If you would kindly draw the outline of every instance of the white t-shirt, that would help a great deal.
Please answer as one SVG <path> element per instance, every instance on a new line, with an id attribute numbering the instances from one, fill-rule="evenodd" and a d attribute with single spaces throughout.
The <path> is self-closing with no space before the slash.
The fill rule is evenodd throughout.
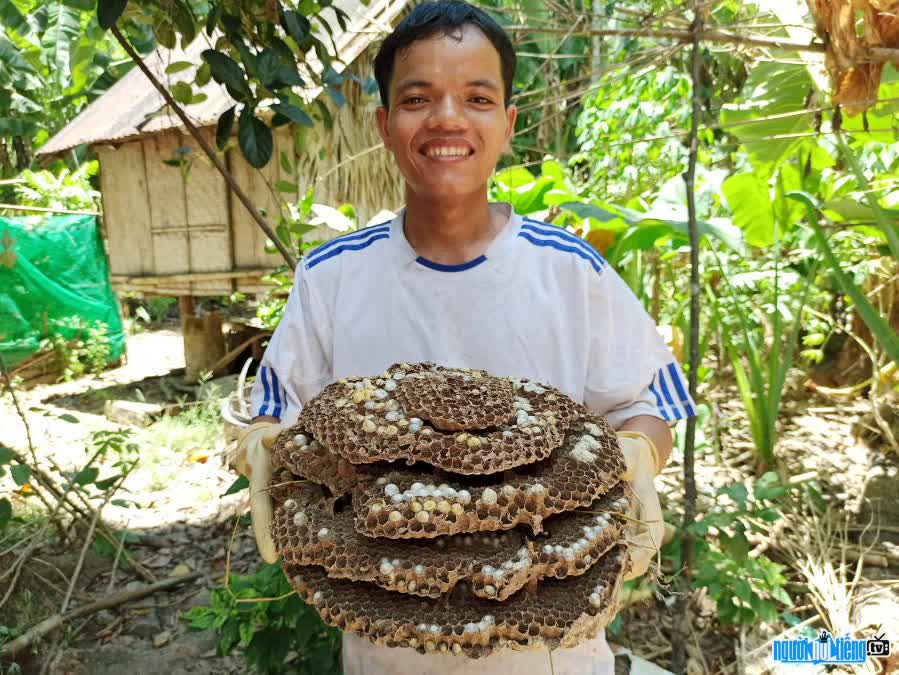
<path id="1" fill-rule="evenodd" d="M 653 415 L 671 423 L 696 413 L 683 373 L 638 299 L 599 253 L 585 241 L 562 228 L 519 216 L 508 207 L 508 222 L 482 256 L 462 265 L 440 265 L 418 255 L 405 238 L 402 213 L 391 221 L 336 238 L 311 251 L 299 266 L 285 313 L 268 346 L 252 393 L 253 415 L 271 415 L 293 425 L 304 402 L 315 396 L 328 384 L 343 377 L 379 374 L 393 363 L 429 361 L 442 365 L 485 369 L 493 375 L 527 378 L 554 386 L 608 419 L 615 429 L 636 415 Z M 608 652 L 602 636 L 575 650 L 583 654 L 575 673 L 603 673 Z M 466 673 L 497 672 L 495 656 L 470 662 Z M 539 672 L 548 671 L 548 659 L 539 659 Z"/>

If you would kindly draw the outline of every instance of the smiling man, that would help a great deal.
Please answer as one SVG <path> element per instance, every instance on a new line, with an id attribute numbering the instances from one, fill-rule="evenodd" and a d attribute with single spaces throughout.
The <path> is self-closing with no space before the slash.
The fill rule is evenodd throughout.
<path id="1" fill-rule="evenodd" d="M 299 268 L 284 316 L 265 354 L 253 391 L 254 423 L 243 433 L 238 447 L 251 478 L 254 529 L 262 556 L 271 563 L 278 558 L 270 533 L 271 505 L 265 491 L 271 472 L 267 448 L 283 427 L 295 423 L 302 405 L 338 378 L 380 373 L 395 362 L 432 361 L 442 365 L 485 369 L 495 375 L 527 378 L 553 385 L 607 418 L 618 433 L 630 481 L 640 499 L 636 517 L 652 525 L 632 535 L 630 577 L 644 574 L 661 540 L 661 512 L 653 480 L 668 459 L 672 443 L 669 424 L 695 413 L 682 373 L 639 301 L 600 255 L 586 242 L 559 227 L 521 217 L 507 204 L 488 203 L 488 181 L 513 135 L 517 109 L 510 103 L 516 58 L 509 37 L 486 13 L 463 2 L 445 1 L 419 4 L 384 41 L 374 65 L 383 105 L 377 109 L 377 123 L 386 148 L 393 154 L 406 181 L 406 207 L 396 219 L 337 238 L 308 254 Z M 378 647 L 354 635 L 344 634 L 344 672 L 369 675 L 472 674 L 612 674 L 614 661 L 602 634 L 574 649 L 527 652 L 505 650 L 479 661 L 445 654 L 421 655 L 411 649 Z"/>

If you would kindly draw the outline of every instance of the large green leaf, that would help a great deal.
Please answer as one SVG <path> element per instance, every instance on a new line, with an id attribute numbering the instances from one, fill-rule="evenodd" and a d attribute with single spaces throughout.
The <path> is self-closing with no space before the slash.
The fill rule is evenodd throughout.
<path id="1" fill-rule="evenodd" d="M 298 46 L 303 45 L 311 30 L 311 25 L 308 19 L 298 12 L 291 10 L 287 10 L 282 12 L 282 26 L 290 37 L 296 42 Z"/>
<path id="2" fill-rule="evenodd" d="M 93 62 L 97 54 L 99 43 L 87 34 L 82 34 L 74 47 L 70 62 L 71 72 L 71 83 L 65 93 L 69 95 L 76 95 L 84 92 L 97 77 L 102 74 L 103 69 Z"/>
<path id="3" fill-rule="evenodd" d="M 216 132 L 216 140 L 217 146 L 220 150 L 224 149 L 231 135 L 235 119 L 235 110 L 236 106 L 232 106 L 222 113 L 217 123 Z"/>
<path id="4" fill-rule="evenodd" d="M 735 174 L 724 181 L 722 189 L 733 214 L 733 222 L 743 230 L 747 242 L 753 246 L 766 247 L 775 242 L 775 220 L 767 182 L 754 173 Z"/>
<path id="5" fill-rule="evenodd" d="M 308 127 L 313 127 L 314 123 L 312 119 L 307 113 L 297 106 L 283 101 L 270 106 L 273 111 L 282 115 L 292 121 Z"/>
<path id="6" fill-rule="evenodd" d="M 546 176 L 535 177 L 527 170 L 519 167 L 502 171 L 495 176 L 496 194 L 497 199 L 511 203 L 517 213 L 524 215 L 540 211 L 546 208 L 544 197 L 553 186 L 555 181 L 552 177 Z"/>
<path id="7" fill-rule="evenodd" d="M 209 49 L 202 52 L 202 58 L 210 65 L 212 76 L 217 82 L 226 86 L 234 99 L 241 100 L 252 97 L 252 92 L 243 71 L 238 63 L 229 56 L 219 51 Z"/>
<path id="8" fill-rule="evenodd" d="M 39 88 L 41 84 L 36 71 L 15 44 L 0 32 L 0 92 L 11 85 L 21 90 L 29 90 Z"/>
<path id="9" fill-rule="evenodd" d="M 104 30 L 108 30 L 116 23 L 123 12 L 127 4 L 127 0 L 98 0 L 97 7 L 98 20 L 99 24 Z"/>
<path id="10" fill-rule="evenodd" d="M 241 112 L 239 120 L 238 137 L 240 147 L 247 161 L 256 168 L 261 168 L 267 164 L 273 154 L 273 138 L 271 129 L 263 122 L 254 116 L 253 109 L 246 105 Z"/>
<path id="11" fill-rule="evenodd" d="M 47 5 L 47 14 L 48 22 L 41 38 L 41 44 L 44 51 L 44 58 L 52 76 L 62 90 L 67 88 L 71 80 L 71 72 L 70 61 L 73 48 L 80 35 L 80 11 L 67 5 L 60 0 Z"/>
<path id="12" fill-rule="evenodd" d="M 31 467 L 24 464 L 14 464 L 10 471 L 12 477 L 17 486 L 21 487 L 26 484 L 30 480 L 32 473 Z"/>
<path id="13" fill-rule="evenodd" d="M 770 176 L 782 158 L 801 143 L 803 139 L 787 136 L 812 131 L 814 123 L 813 113 L 793 114 L 806 108 L 805 101 L 814 85 L 805 65 L 762 62 L 754 67 L 744 87 L 738 102 L 723 105 L 720 119 L 745 146 L 755 169 L 764 176 Z M 777 115 L 782 115 L 773 119 L 758 120 Z"/>
<path id="14" fill-rule="evenodd" d="M 271 48 L 266 48 L 259 55 L 256 62 L 258 77 L 266 87 L 271 88 L 278 78 L 279 73 L 281 66 L 281 59 L 275 50 Z"/>
<path id="15" fill-rule="evenodd" d="M 28 19 L 21 12 L 12 0 L 3 0 L 0 3 L 0 23 L 7 31 L 11 31 L 23 37 L 29 36 L 32 31 L 32 26 Z"/>

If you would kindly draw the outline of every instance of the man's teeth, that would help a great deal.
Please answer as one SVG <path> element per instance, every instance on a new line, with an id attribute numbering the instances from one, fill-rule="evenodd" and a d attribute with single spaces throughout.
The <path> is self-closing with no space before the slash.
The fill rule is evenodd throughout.
<path id="1" fill-rule="evenodd" d="M 435 148 L 428 149 L 426 153 L 428 157 L 447 157 L 468 156 L 470 153 L 469 149 L 464 147 L 441 147 Z"/>

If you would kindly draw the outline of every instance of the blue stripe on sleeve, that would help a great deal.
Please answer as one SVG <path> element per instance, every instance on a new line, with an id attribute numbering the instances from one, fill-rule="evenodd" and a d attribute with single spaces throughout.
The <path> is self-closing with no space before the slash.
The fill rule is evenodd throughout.
<path id="1" fill-rule="evenodd" d="M 268 368 L 264 366 L 260 368 L 260 376 L 262 383 L 264 396 L 262 405 L 257 415 L 258 416 L 266 415 L 271 397 L 271 391 L 269 383 L 266 377 L 266 375 Z"/>
<path id="2" fill-rule="evenodd" d="M 650 383 L 649 388 L 656 400 L 657 408 L 665 421 L 670 421 L 671 417 L 667 410 L 655 385 L 657 376 L 654 376 L 653 381 Z"/>
<path id="3" fill-rule="evenodd" d="M 661 386 L 663 396 L 669 407 L 673 413 L 674 419 L 683 419 L 683 414 L 675 403 L 666 380 L 666 372 L 664 368 L 659 370 L 658 374 L 660 386 Z"/>
<path id="4" fill-rule="evenodd" d="M 601 268 L 607 263 L 595 248 L 592 247 L 588 242 L 560 227 L 527 219 L 526 218 L 521 228 L 546 236 L 559 238 L 570 244 L 579 248 L 592 258 Z"/>
<path id="5" fill-rule="evenodd" d="M 320 254 L 338 245 L 351 241 L 362 239 L 376 233 L 389 232 L 389 223 L 387 223 L 365 228 L 356 232 L 340 236 L 330 241 L 323 244 L 310 253 L 310 257 L 316 257 Z"/>
<path id="6" fill-rule="evenodd" d="M 567 246 L 556 240 L 551 240 L 539 239 L 523 231 L 517 235 L 537 246 L 548 247 L 565 252 L 572 253 L 587 260 L 593 267 L 597 273 L 601 273 L 601 268 L 593 258 L 577 247 Z"/>
<path id="7" fill-rule="evenodd" d="M 274 370 L 271 370 L 270 373 L 275 406 L 272 412 L 272 416 L 280 418 L 282 413 L 282 406 L 281 387 L 277 376 Z"/>
<path id="8" fill-rule="evenodd" d="M 339 254 L 345 251 L 360 250 L 366 248 L 375 241 L 389 238 L 389 232 L 385 232 L 377 234 L 359 243 L 353 244 L 346 244 L 338 246 L 323 254 L 310 259 L 306 265 L 306 269 L 310 270 L 318 264 Z"/>
<path id="9" fill-rule="evenodd" d="M 691 399 L 686 389 L 682 374 L 676 363 L 673 362 L 668 365 L 668 370 L 680 400 L 680 405 L 688 418 L 696 415 L 695 410 Z"/>

